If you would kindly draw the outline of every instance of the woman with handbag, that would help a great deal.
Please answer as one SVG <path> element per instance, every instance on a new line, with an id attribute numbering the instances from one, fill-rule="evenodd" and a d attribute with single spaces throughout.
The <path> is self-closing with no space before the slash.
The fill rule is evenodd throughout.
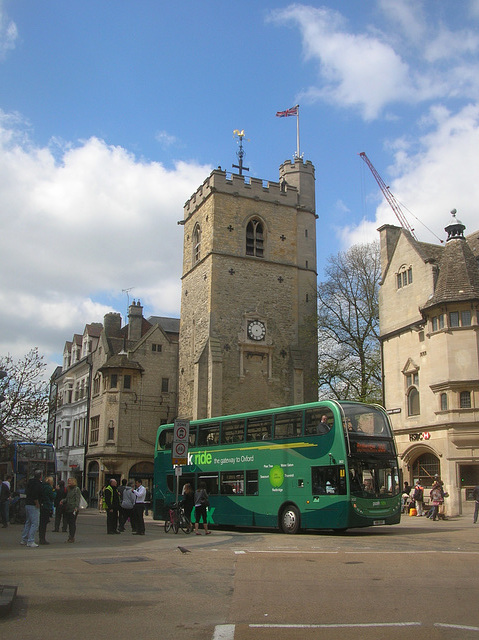
<path id="1" fill-rule="evenodd" d="M 200 518 L 203 518 L 203 524 L 205 532 L 205 535 L 209 535 L 211 533 L 208 529 L 207 522 L 207 507 L 209 506 L 209 502 L 208 495 L 206 489 L 206 483 L 203 481 L 201 481 L 195 493 L 194 499 L 195 511 L 195 535 L 201 535 L 199 531 L 199 524 Z"/>
<path id="2" fill-rule="evenodd" d="M 77 482 L 75 478 L 69 478 L 67 485 L 67 493 L 65 498 L 62 502 L 62 506 L 64 509 L 65 517 L 68 525 L 69 533 L 69 537 L 67 541 L 71 543 L 75 542 L 76 526 L 76 519 L 80 505 L 81 493 L 77 485 Z"/>

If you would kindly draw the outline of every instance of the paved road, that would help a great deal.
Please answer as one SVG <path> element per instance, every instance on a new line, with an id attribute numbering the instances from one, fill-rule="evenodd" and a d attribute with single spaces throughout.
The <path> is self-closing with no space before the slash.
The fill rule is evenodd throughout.
<path id="1" fill-rule="evenodd" d="M 474 526 L 468 517 L 441 522 L 405 517 L 399 526 L 349 531 L 345 534 L 318 533 L 293 536 L 264 531 L 214 531 L 210 537 L 165 533 L 160 524 L 147 519 L 147 536 L 120 535 L 107 537 L 105 515 L 87 511 L 79 516 L 76 544 L 64 544 L 65 534 L 48 533 L 51 545 L 29 550 L 19 545 L 21 525 L 0 529 L 0 584 L 18 584 L 18 596 L 11 615 L 0 622 L 1 640 L 57 640 L 102 637 L 129 640 L 178 639 L 199 640 L 340 639 L 442 639 L 479 640 L 478 587 L 479 549 L 479 525 Z M 191 550 L 181 554 L 178 544 Z"/>

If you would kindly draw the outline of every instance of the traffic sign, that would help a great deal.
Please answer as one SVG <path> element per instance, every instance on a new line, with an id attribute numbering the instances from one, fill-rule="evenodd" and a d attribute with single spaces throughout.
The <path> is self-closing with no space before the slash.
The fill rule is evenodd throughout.
<path id="1" fill-rule="evenodd" d="M 186 465 L 188 456 L 189 434 L 190 422 L 187 420 L 177 419 L 174 423 L 174 431 L 172 447 L 172 461 L 173 465 Z"/>

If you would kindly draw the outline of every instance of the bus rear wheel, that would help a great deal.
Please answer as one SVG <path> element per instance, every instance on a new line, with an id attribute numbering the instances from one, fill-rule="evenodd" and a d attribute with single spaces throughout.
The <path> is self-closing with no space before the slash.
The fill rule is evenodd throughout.
<path id="1" fill-rule="evenodd" d="M 298 509 L 293 505 L 289 505 L 283 509 L 280 518 L 280 528 L 283 533 L 290 534 L 295 534 L 299 531 L 300 525 L 300 515 Z"/>

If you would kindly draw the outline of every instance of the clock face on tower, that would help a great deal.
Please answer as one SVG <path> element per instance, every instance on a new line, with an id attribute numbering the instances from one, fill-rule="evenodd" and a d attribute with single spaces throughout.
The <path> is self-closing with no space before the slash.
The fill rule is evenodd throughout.
<path id="1" fill-rule="evenodd" d="M 266 328 L 264 323 L 258 320 L 253 320 L 248 323 L 248 327 L 247 329 L 248 333 L 248 337 L 253 340 L 259 341 L 264 339 L 266 332 Z"/>

